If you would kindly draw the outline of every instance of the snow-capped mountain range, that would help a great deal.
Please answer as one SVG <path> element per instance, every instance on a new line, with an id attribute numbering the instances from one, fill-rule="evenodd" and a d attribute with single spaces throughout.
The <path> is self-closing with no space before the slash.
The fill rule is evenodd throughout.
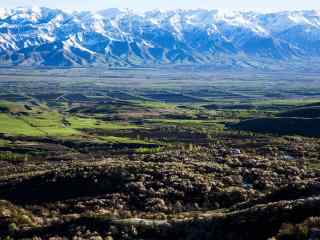
<path id="1" fill-rule="evenodd" d="M 13 9 L 0 9 L 0 65 L 47 66 L 80 66 L 103 65 L 114 66 L 168 64 L 202 64 L 219 66 L 256 67 L 261 67 L 283 63 L 313 61 L 320 59 L 320 11 L 299 11 L 272 13 L 266 14 L 251 12 L 226 12 L 218 10 L 196 10 L 152 11 L 139 14 L 129 10 L 109 9 L 97 12 L 76 12 L 70 13 L 55 9 L 41 8 L 17 8 Z"/>

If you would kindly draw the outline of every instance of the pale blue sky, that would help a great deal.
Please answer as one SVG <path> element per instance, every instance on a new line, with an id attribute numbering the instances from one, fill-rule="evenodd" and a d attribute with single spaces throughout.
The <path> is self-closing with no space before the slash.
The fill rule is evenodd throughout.
<path id="1" fill-rule="evenodd" d="M 18 6 L 45 6 L 53 8 L 57 8 L 71 10 L 96 10 L 116 7 L 119 8 L 127 8 L 140 11 L 155 9 L 178 9 L 176 8 L 185 9 L 197 8 L 214 9 L 239 10 L 254 10 L 267 12 L 272 11 L 307 9 L 320 9 L 320 0 L 0 0 L 0 7 L 6 7 L 10 8 Z"/>

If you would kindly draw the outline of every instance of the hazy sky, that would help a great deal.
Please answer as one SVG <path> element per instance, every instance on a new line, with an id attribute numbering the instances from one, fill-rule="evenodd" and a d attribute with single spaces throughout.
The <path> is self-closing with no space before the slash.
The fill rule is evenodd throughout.
<path id="1" fill-rule="evenodd" d="M 320 9 L 320 0 L 0 0 L 0 7 L 6 7 L 10 8 L 20 6 L 45 6 L 53 8 L 58 8 L 70 10 L 96 10 L 116 7 L 119 8 L 127 8 L 141 11 L 155 9 L 175 9 L 179 8 L 184 9 L 196 8 L 215 9 L 238 10 L 246 10 L 271 11 L 291 10 L 300 9 Z"/>

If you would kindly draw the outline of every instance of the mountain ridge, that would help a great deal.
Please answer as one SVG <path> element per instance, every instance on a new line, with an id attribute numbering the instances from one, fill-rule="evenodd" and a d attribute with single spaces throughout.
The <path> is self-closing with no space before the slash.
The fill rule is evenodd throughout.
<path id="1" fill-rule="evenodd" d="M 0 65 L 27 66 L 61 66 L 65 67 L 80 66 L 128 66 L 182 64 L 202 64 L 225 68 L 243 68 L 274 69 L 292 67 L 299 67 L 303 68 L 315 66 L 320 62 L 320 11 L 315 10 L 301 11 L 288 11 L 273 13 L 239 12 L 233 11 L 229 12 L 220 10 L 191 10 L 161 11 L 157 10 L 139 13 L 130 10 L 108 9 L 96 12 L 84 11 L 70 13 L 59 9 L 41 8 L 20 8 L 11 9 L 0 9 Z"/>

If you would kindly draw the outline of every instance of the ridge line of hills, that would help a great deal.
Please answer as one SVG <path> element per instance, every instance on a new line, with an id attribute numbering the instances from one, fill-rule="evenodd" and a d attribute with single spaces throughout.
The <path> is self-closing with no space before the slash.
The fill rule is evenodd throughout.
<path id="1" fill-rule="evenodd" d="M 109 9 L 97 12 L 86 11 L 69 13 L 62 10 L 45 8 L 16 8 L 12 9 L 0 9 L 0 65 L 7 66 L 64 66 L 68 67 L 81 66 L 129 66 L 179 64 L 208 65 L 219 68 L 269 69 L 273 70 L 293 68 L 308 69 L 316 69 L 320 58 L 320 11 L 291 11 L 265 14 L 252 12 L 226 12 L 219 10 L 187 10 L 165 11 L 151 11 L 140 14 L 129 11 L 124 11 L 117 9 Z"/>

